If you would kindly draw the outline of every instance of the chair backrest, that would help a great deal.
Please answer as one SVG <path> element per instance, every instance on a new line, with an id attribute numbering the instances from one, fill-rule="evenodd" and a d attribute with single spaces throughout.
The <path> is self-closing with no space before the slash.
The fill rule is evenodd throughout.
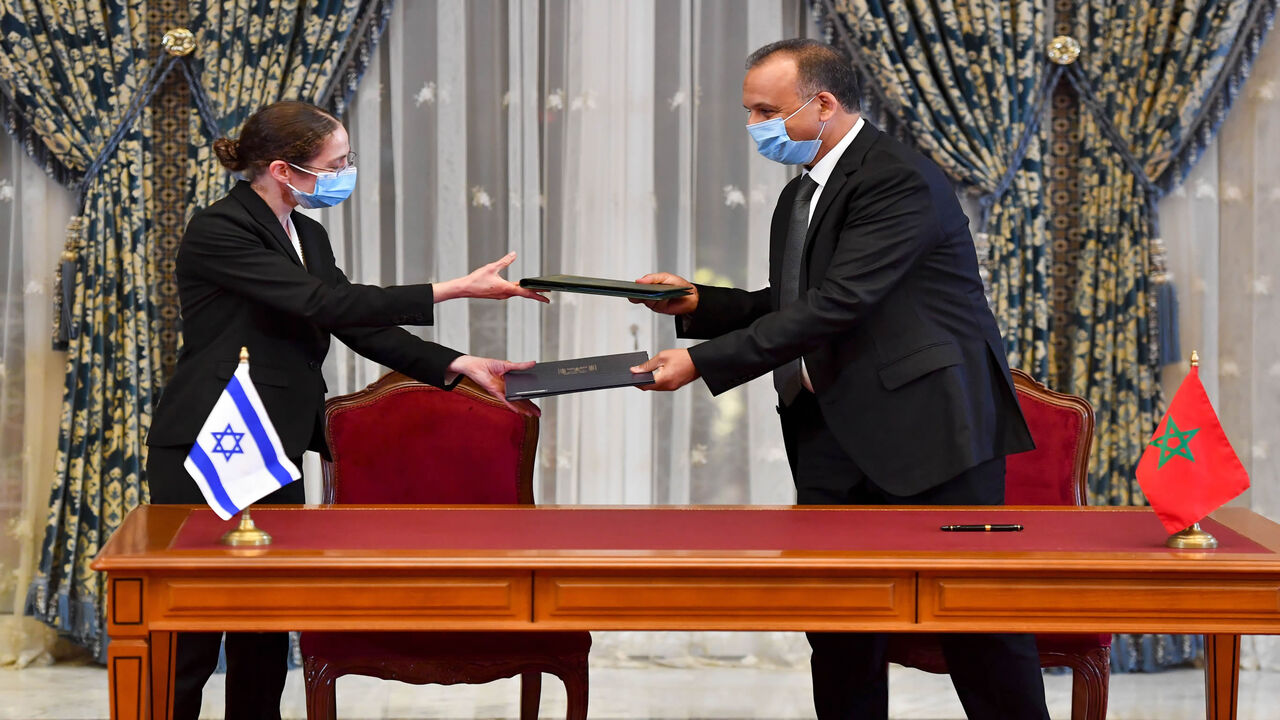
<path id="1" fill-rule="evenodd" d="M 360 391 L 327 400 L 325 433 L 332 459 L 324 463 L 322 502 L 348 504 L 532 504 L 532 478 L 539 426 L 537 417 L 520 416 L 466 380 L 448 392 L 391 372 Z"/>
<path id="2" fill-rule="evenodd" d="M 1006 483 L 1006 504 L 1013 505 L 1086 505 L 1088 467 L 1094 431 L 1094 410 L 1085 399 L 1051 390 L 1020 370 L 1012 370 L 1017 397 L 1036 446 L 1034 450 L 1009 456 L 1007 460 Z"/>

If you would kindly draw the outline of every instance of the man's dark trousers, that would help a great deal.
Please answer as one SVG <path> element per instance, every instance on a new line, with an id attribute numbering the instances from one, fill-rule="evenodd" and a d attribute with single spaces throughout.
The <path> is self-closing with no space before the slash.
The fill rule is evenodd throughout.
<path id="1" fill-rule="evenodd" d="M 910 497 L 894 496 L 876 487 L 847 455 L 827 427 L 815 396 L 806 390 L 789 406 L 780 409 L 784 439 L 800 505 L 1003 505 L 1005 462 L 1003 457 L 983 463 L 934 488 Z M 954 686 L 970 720 L 1049 720 L 1035 636 L 1027 634 L 944 634 L 938 635 Z M 880 633 L 806 633 L 813 651 L 811 662 L 815 707 L 819 720 L 885 720 L 888 716 L 887 635 Z"/>

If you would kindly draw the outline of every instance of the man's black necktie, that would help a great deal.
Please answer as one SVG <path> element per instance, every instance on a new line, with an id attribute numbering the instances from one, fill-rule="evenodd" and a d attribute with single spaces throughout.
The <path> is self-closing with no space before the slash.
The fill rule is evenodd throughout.
<path id="1" fill-rule="evenodd" d="M 779 306 L 784 307 L 799 299 L 801 260 L 808 229 L 810 201 L 819 185 L 806 173 L 800 180 L 797 193 L 793 203 L 783 254 L 780 276 Z M 783 405 L 791 405 L 803 387 L 800 360 L 796 359 L 774 370 L 773 380 Z"/>

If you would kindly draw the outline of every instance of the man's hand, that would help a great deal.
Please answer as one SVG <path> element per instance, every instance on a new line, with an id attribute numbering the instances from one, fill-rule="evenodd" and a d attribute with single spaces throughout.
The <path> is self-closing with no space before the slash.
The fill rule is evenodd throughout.
<path id="1" fill-rule="evenodd" d="M 630 368 L 632 373 L 654 372 L 654 383 L 638 387 L 643 390 L 671 391 L 675 390 L 699 378 L 700 374 L 692 361 L 688 349 L 672 349 L 662 351 L 641 365 Z"/>
<path id="2" fill-rule="evenodd" d="M 505 279 L 499 274 L 504 270 L 516 259 L 516 252 L 511 252 L 498 260 L 482 266 L 466 276 L 435 284 L 433 288 L 436 302 L 457 298 L 505 299 L 518 296 L 546 303 L 550 301 L 543 294 L 522 287 L 517 283 Z"/>
<path id="3" fill-rule="evenodd" d="M 655 312 L 662 314 L 675 315 L 682 315 L 694 312 L 698 304 L 698 290 L 693 284 L 678 276 L 668 273 L 651 273 L 637 279 L 636 283 L 649 284 L 662 284 L 693 287 L 689 294 L 666 300 L 653 300 L 629 299 L 632 304 L 642 303 Z"/>
<path id="4" fill-rule="evenodd" d="M 517 413 L 528 416 L 540 417 L 540 409 L 528 400 L 508 401 L 505 396 L 505 373 L 515 370 L 527 370 L 535 365 L 534 361 L 518 362 L 464 355 L 455 359 L 448 367 L 449 372 L 466 376 L 492 396 Z"/>

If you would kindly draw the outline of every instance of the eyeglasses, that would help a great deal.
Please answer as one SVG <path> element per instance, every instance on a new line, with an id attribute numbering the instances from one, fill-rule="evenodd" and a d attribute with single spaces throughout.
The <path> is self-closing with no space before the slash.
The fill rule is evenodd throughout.
<path id="1" fill-rule="evenodd" d="M 327 173 L 340 172 L 355 165 L 357 154 L 353 151 L 347 155 L 345 164 L 336 168 L 324 168 L 297 163 L 291 163 L 299 167 L 319 173 Z"/>

